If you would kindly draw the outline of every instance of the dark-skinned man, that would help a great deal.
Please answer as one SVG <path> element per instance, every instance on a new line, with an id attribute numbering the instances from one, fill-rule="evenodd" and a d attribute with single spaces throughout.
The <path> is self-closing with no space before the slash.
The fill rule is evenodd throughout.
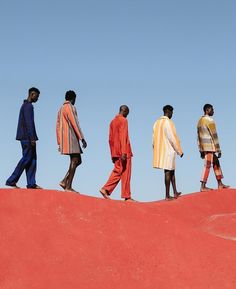
<path id="1" fill-rule="evenodd" d="M 6 182 L 6 185 L 14 188 L 18 188 L 17 183 L 23 172 L 25 169 L 27 180 L 27 189 L 41 189 L 41 187 L 36 184 L 35 176 L 36 176 L 37 159 L 36 148 L 36 142 L 38 139 L 35 126 L 34 117 L 34 109 L 32 103 L 36 103 L 38 100 L 40 92 L 37 88 L 33 87 L 28 90 L 28 97 L 23 103 L 20 110 L 17 130 L 16 139 L 21 142 L 22 152 L 22 157 L 11 176 L 10 176 Z"/>
<path id="2" fill-rule="evenodd" d="M 220 164 L 219 159 L 221 156 L 221 151 L 217 134 L 215 121 L 212 117 L 214 114 L 214 107 L 210 104 L 205 104 L 203 108 L 204 114 L 200 119 L 197 126 L 198 144 L 200 155 L 203 160 L 204 158 L 204 167 L 201 180 L 201 186 L 200 190 L 205 191 L 212 190 L 206 186 L 211 166 L 213 165 L 214 172 L 217 180 L 219 189 L 224 189 L 230 187 L 223 184 L 222 181 L 223 175 Z"/>
<path id="3" fill-rule="evenodd" d="M 177 137 L 175 126 L 171 119 L 173 114 L 173 107 L 169 105 L 163 106 L 164 115 L 158 119 L 155 123 L 153 127 L 153 168 L 164 169 L 165 180 L 166 196 L 166 200 L 171 200 L 178 197 L 181 193 L 177 191 L 176 185 L 175 174 L 175 159 L 177 153 L 181 157 L 183 157 L 183 153 L 178 136 Z M 174 197 L 170 196 L 170 184 L 172 184 L 173 191 L 174 193 Z"/>
<path id="4" fill-rule="evenodd" d="M 121 198 L 124 198 L 125 201 L 134 201 L 131 197 L 130 181 L 131 177 L 131 166 L 132 156 L 133 156 L 129 137 L 128 128 L 128 124 L 127 117 L 129 113 L 129 109 L 127 105 L 122 105 L 119 110 L 119 114 L 111 121 L 109 131 L 109 143 L 111 154 L 112 161 L 114 164 L 114 168 L 108 180 L 104 186 L 100 190 L 100 192 L 105 199 L 109 199 L 111 194 L 119 182 L 121 180 Z"/>

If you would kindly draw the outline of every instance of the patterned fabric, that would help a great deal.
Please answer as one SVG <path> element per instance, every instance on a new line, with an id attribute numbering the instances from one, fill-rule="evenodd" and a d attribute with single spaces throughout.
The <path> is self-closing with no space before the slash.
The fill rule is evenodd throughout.
<path id="1" fill-rule="evenodd" d="M 221 152 L 217 133 L 216 128 L 215 122 L 212 117 L 205 115 L 207 116 L 202 116 L 199 121 L 197 126 L 198 142 L 199 151 L 202 152 Z"/>
<path id="2" fill-rule="evenodd" d="M 128 128 L 128 122 L 126 118 L 120 114 L 119 114 L 111 121 L 110 125 L 109 134 L 109 142 L 111 154 L 112 157 L 121 157 L 123 153 L 124 154 L 127 154 L 127 158 L 133 156 L 129 137 Z"/>
<path id="3" fill-rule="evenodd" d="M 223 178 L 223 174 L 221 169 L 218 157 L 215 154 L 215 153 L 210 152 L 205 154 L 205 160 L 204 167 L 202 175 L 201 182 L 207 183 L 208 178 L 211 166 L 213 165 L 214 172 L 217 180 L 221 180 Z"/>
<path id="4" fill-rule="evenodd" d="M 35 126 L 34 119 L 34 108 L 32 104 L 32 103 L 25 99 L 21 107 L 19 115 L 17 131 L 16 136 L 16 140 L 24 140 L 37 141 L 38 139 Z"/>
<path id="5" fill-rule="evenodd" d="M 76 109 L 69 101 L 66 101 L 60 109 L 58 113 L 57 122 L 56 128 L 57 142 L 60 147 L 60 152 L 63 154 L 73 154 L 82 153 L 82 151 L 80 147 L 79 140 L 85 139 L 84 138 L 84 137 L 80 127 Z"/>
<path id="6" fill-rule="evenodd" d="M 155 123 L 153 127 L 153 167 L 161 169 L 174 170 L 175 168 L 175 162 L 176 154 L 181 155 L 183 154 L 179 139 L 177 135 L 174 123 L 166 116 L 162 116 L 162 117 L 158 119 Z"/>

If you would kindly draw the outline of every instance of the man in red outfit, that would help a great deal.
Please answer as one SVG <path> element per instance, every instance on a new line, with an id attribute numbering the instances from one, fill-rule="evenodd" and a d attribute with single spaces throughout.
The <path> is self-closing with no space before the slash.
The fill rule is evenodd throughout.
<path id="1" fill-rule="evenodd" d="M 100 192 L 105 199 L 109 199 L 111 194 L 121 179 L 121 198 L 123 198 L 127 201 L 134 201 L 131 197 L 130 185 L 131 173 L 131 160 L 133 156 L 129 138 L 127 117 L 129 113 L 129 107 L 123 104 L 120 108 L 119 114 L 112 120 L 110 124 L 109 137 L 109 142 L 111 154 L 112 161 L 114 164 L 114 168 L 108 180 L 104 186 L 100 190 Z"/>

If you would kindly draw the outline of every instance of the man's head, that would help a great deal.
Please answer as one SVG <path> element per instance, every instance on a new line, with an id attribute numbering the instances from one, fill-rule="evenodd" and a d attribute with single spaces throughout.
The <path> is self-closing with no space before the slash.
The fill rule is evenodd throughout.
<path id="1" fill-rule="evenodd" d="M 74 106 L 76 98 L 76 93 L 74 91 L 70 90 L 66 92 L 65 97 L 65 98 L 68 102 L 69 100 Z"/>
<path id="2" fill-rule="evenodd" d="M 213 116 L 214 112 L 214 110 L 213 105 L 209 104 L 205 104 L 203 108 L 203 110 L 205 115 Z"/>
<path id="3" fill-rule="evenodd" d="M 165 105 L 163 108 L 164 116 L 167 116 L 170 120 L 172 118 L 173 112 L 173 107 L 170 105 Z"/>
<path id="4" fill-rule="evenodd" d="M 33 102 L 37 102 L 39 97 L 40 92 L 39 89 L 35 88 L 36 87 L 31 87 L 28 91 L 28 101 L 32 103 Z"/>
<path id="5" fill-rule="evenodd" d="M 119 114 L 123 115 L 125 118 L 127 117 L 129 113 L 129 109 L 127 105 L 121 105 L 120 107 Z"/>

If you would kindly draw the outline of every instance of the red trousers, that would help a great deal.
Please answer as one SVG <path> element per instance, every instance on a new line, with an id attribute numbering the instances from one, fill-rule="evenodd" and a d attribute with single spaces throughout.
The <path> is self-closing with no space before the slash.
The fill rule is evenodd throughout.
<path id="1" fill-rule="evenodd" d="M 108 192 L 109 196 L 113 191 L 121 179 L 121 198 L 131 198 L 130 182 L 131 176 L 131 157 L 124 161 L 123 161 L 119 158 L 116 159 L 114 163 L 114 168 L 108 180 L 102 189 L 106 190 Z"/>
<path id="2" fill-rule="evenodd" d="M 223 178 L 223 174 L 221 169 L 219 161 L 216 155 L 212 152 L 209 152 L 205 154 L 205 159 L 204 168 L 202 174 L 201 182 L 207 183 L 205 182 L 207 182 L 210 171 L 211 166 L 213 165 L 214 172 L 217 180 L 221 180 Z"/>

